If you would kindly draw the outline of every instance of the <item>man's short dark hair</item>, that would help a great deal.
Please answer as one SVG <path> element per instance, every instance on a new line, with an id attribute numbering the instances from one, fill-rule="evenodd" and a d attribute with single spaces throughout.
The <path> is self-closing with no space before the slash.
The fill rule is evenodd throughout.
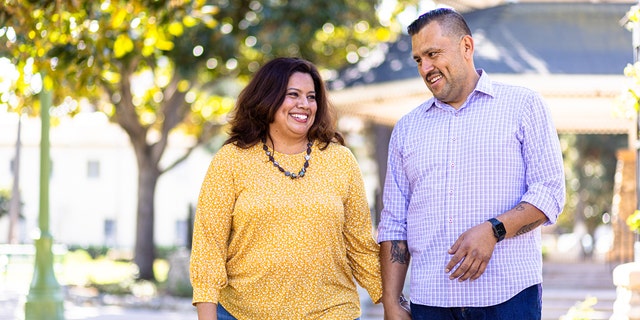
<path id="1" fill-rule="evenodd" d="M 461 14 L 450 8 L 439 8 L 427 12 L 423 14 L 410 24 L 407 28 L 408 34 L 412 36 L 416 34 L 425 26 L 434 21 L 436 21 L 443 29 L 446 36 L 455 35 L 461 37 L 465 35 L 471 35 L 471 32 L 465 20 Z"/>

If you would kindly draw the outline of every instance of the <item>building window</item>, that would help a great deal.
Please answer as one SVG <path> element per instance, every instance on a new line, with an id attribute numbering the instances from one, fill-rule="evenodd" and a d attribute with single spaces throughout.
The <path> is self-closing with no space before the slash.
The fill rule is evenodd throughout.
<path id="1" fill-rule="evenodd" d="M 104 241 L 105 246 L 110 247 L 115 247 L 117 243 L 116 238 L 116 221 L 112 219 L 105 219 L 104 222 Z"/>
<path id="2" fill-rule="evenodd" d="M 188 238 L 187 240 L 188 234 L 187 221 L 185 220 L 177 220 L 175 224 L 176 230 L 176 238 L 175 240 L 176 246 L 181 247 L 186 247 L 188 242 Z"/>
<path id="3" fill-rule="evenodd" d="M 87 177 L 90 178 L 98 178 L 100 175 L 100 162 L 95 160 L 91 160 L 87 162 Z"/>

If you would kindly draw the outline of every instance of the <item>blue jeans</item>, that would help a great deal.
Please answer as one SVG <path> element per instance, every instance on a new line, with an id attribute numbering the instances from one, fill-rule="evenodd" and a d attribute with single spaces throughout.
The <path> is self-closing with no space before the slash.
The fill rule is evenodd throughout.
<path id="1" fill-rule="evenodd" d="M 434 307 L 427 306 L 411 303 L 411 312 L 413 320 L 513 320 L 541 320 L 542 298 L 542 288 L 541 284 L 537 284 L 522 291 L 512 298 L 500 304 L 486 307 L 454 307 L 450 308 Z"/>
<path id="2" fill-rule="evenodd" d="M 236 320 L 236 318 L 234 317 L 225 309 L 219 304 L 217 306 L 217 314 L 218 320 Z M 355 320 L 360 320 L 360 318 L 356 318 Z"/>
<path id="3" fill-rule="evenodd" d="M 217 314 L 218 320 L 236 320 L 236 318 L 232 316 L 229 312 L 218 303 L 217 306 Z"/>

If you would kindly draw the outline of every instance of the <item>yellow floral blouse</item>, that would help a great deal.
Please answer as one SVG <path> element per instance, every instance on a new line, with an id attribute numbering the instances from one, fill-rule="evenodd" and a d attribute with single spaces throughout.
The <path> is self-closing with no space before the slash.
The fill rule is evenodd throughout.
<path id="1" fill-rule="evenodd" d="M 195 219 L 190 270 L 193 289 L 193 303 L 204 302 L 219 303 L 238 319 L 354 319 L 360 316 L 360 305 L 355 280 L 367 290 L 374 303 L 381 298 L 381 278 L 378 257 L 379 248 L 372 235 L 372 225 L 361 173 L 354 156 L 346 147 L 333 143 L 324 151 L 313 145 L 309 167 L 304 177 L 296 179 L 287 177 L 270 163 L 260 144 L 244 150 L 232 144 L 224 145 L 213 158 L 202 185 Z M 273 157 L 287 170 L 298 173 L 304 162 L 304 153 L 289 155 L 276 152 Z"/>

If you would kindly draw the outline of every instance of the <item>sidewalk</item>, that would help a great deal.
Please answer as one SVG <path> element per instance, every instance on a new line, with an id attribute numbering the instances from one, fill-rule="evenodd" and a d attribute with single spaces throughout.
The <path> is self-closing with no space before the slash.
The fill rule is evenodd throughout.
<path id="1" fill-rule="evenodd" d="M 612 280 L 612 273 L 615 266 L 603 262 L 595 261 L 565 262 L 555 262 L 551 261 L 543 263 L 543 305 L 542 320 L 557 320 L 564 315 L 575 305 L 590 297 L 596 297 L 597 303 L 593 306 L 594 310 L 590 315 L 590 320 L 608 320 L 612 313 L 613 306 L 616 296 L 616 290 Z M 381 305 L 374 305 L 368 300 L 363 300 L 363 314 L 360 320 L 378 320 L 383 319 L 383 310 Z M 405 293 L 408 294 L 409 290 L 405 287 Z"/>
<path id="2" fill-rule="evenodd" d="M 544 263 L 543 268 L 543 320 L 557 320 L 561 316 L 566 314 L 569 309 L 577 303 L 581 302 L 590 297 L 596 298 L 597 302 L 593 307 L 594 311 L 590 315 L 590 320 L 600 320 L 609 319 L 613 312 L 613 304 L 616 298 L 616 288 L 613 284 L 612 272 L 615 266 L 602 262 L 575 262 L 573 263 Z"/>
<path id="3" fill-rule="evenodd" d="M 609 319 L 612 313 L 613 302 L 616 296 L 616 292 L 612 282 L 612 273 L 614 266 L 601 262 L 573 262 L 569 263 L 551 262 L 545 262 L 543 269 L 543 320 L 556 320 L 567 313 L 571 307 L 589 297 L 597 297 L 597 302 L 591 315 L 591 320 L 600 320 Z M 65 302 L 65 320 L 131 320 L 135 319 L 154 320 L 192 320 L 197 319 L 195 309 L 188 298 L 161 297 L 142 303 L 124 300 L 114 301 L 118 305 L 110 305 L 100 306 L 81 299 L 74 299 Z M 24 300 L 28 291 L 28 284 L 19 286 L 14 283 L 10 287 L 11 282 L 4 281 L 0 287 L 0 320 L 22 320 L 24 311 Z M 367 293 L 362 290 L 362 307 L 363 311 L 361 320 L 378 320 L 382 319 L 383 312 L 381 304 L 375 305 L 371 302 Z"/>

